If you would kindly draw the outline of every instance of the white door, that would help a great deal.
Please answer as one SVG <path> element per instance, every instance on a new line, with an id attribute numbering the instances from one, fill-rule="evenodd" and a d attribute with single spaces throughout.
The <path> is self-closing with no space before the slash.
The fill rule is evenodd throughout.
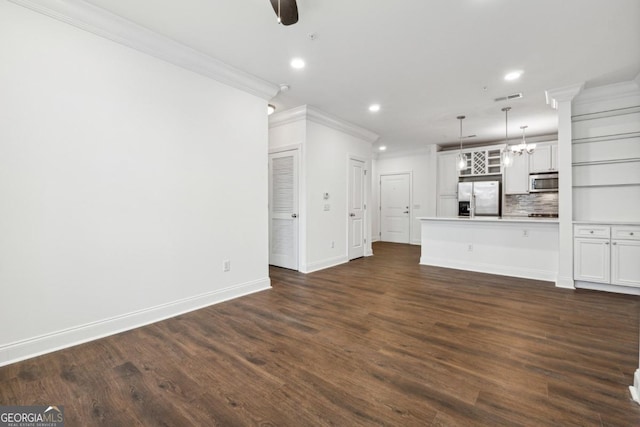
<path id="1" fill-rule="evenodd" d="M 457 196 L 445 195 L 438 198 L 437 209 L 437 217 L 458 217 L 459 205 Z"/>
<path id="2" fill-rule="evenodd" d="M 609 283 L 610 277 L 610 245 L 608 239 L 574 238 L 574 279 L 591 282 L 605 283 Z"/>
<path id="3" fill-rule="evenodd" d="M 381 203 L 380 207 L 381 217 L 381 240 L 386 242 L 409 243 L 410 235 L 410 174 L 406 173 L 405 174 L 381 175 L 380 180 L 380 199 Z"/>
<path id="4" fill-rule="evenodd" d="M 504 169 L 505 190 L 505 194 L 509 195 L 518 194 L 529 194 L 529 154 L 525 152 L 521 155 L 514 156 L 512 165 Z"/>
<path id="5" fill-rule="evenodd" d="M 279 153 L 269 154 L 269 263 L 275 266 L 298 270 L 298 149 Z"/>
<path id="6" fill-rule="evenodd" d="M 350 260 L 364 256 L 364 247 L 365 243 L 364 232 L 364 204 L 364 179 L 365 175 L 364 162 L 354 159 L 350 159 L 349 170 L 348 228 L 348 258 Z"/>
<path id="7" fill-rule="evenodd" d="M 640 287 L 640 241 L 626 240 L 612 240 L 611 267 L 611 284 Z"/>

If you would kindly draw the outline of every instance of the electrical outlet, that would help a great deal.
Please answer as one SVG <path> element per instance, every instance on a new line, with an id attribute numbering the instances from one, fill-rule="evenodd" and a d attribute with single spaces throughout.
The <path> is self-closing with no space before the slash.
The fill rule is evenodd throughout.
<path id="1" fill-rule="evenodd" d="M 335 241 L 331 241 L 331 247 L 332 249 L 335 248 Z"/>
<path id="2" fill-rule="evenodd" d="M 468 251 L 471 252 L 473 251 L 473 244 L 469 244 L 468 247 Z"/>
<path id="3" fill-rule="evenodd" d="M 230 260 L 224 260 L 223 263 L 223 272 L 229 272 L 231 268 Z"/>
<path id="4" fill-rule="evenodd" d="M 523 238 L 524 237 L 528 237 L 529 235 L 529 234 L 528 230 L 524 229 L 522 233 Z"/>

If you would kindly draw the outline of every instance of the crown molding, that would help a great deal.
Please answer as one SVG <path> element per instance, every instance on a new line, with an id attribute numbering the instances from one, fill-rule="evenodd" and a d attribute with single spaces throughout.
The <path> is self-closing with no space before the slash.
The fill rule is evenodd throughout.
<path id="1" fill-rule="evenodd" d="M 568 102 L 572 101 L 575 96 L 582 90 L 584 86 L 584 82 L 581 83 L 545 91 L 546 103 L 554 109 L 558 109 L 558 104 L 561 102 Z"/>
<path id="2" fill-rule="evenodd" d="M 197 73 L 269 101 L 279 90 L 278 86 L 241 70 L 226 64 L 212 57 L 105 10 L 81 0 L 8 0 L 11 2 L 123 45 L 127 46 L 183 68 Z"/>
<path id="3" fill-rule="evenodd" d="M 380 138 L 377 134 L 359 126 L 343 120 L 310 106 L 307 106 L 307 119 L 312 122 L 329 127 L 342 132 L 364 140 L 370 143 L 374 143 Z"/>
<path id="4" fill-rule="evenodd" d="M 634 80 L 586 89 L 575 99 L 575 104 L 584 104 L 628 97 L 640 93 L 640 81 L 637 76 Z"/>
<path id="5" fill-rule="evenodd" d="M 298 107 L 281 112 L 272 114 L 269 118 L 269 127 L 271 128 L 288 124 L 302 120 L 307 120 L 336 130 L 364 140 L 372 144 L 380 138 L 377 134 L 359 126 L 343 120 L 308 105 L 303 105 Z"/>
<path id="6" fill-rule="evenodd" d="M 307 106 L 303 105 L 291 109 L 280 112 L 276 112 L 269 116 L 269 128 L 272 128 L 293 123 L 299 121 L 305 120 L 307 115 Z"/>

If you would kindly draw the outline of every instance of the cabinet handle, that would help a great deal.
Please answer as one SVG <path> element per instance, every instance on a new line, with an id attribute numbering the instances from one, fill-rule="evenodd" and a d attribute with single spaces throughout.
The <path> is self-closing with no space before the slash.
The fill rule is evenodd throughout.
<path id="1" fill-rule="evenodd" d="M 592 230 L 590 230 L 589 233 L 592 234 L 595 232 Z"/>
<path id="2" fill-rule="evenodd" d="M 632 232 L 630 232 L 629 235 L 632 236 L 635 234 Z"/>
<path id="3" fill-rule="evenodd" d="M 605 242 L 606 245 L 609 245 L 609 242 Z"/>
<path id="4" fill-rule="evenodd" d="M 612 242 L 612 245 L 617 245 L 617 242 Z"/>

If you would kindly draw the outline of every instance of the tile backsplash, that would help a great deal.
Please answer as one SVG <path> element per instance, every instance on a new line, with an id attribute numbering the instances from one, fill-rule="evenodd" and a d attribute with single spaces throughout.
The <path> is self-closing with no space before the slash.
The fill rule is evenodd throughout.
<path id="1" fill-rule="evenodd" d="M 531 213 L 547 213 L 558 214 L 558 192 L 550 192 L 548 193 L 537 193 L 518 195 L 505 195 L 503 216 L 526 216 Z"/>

